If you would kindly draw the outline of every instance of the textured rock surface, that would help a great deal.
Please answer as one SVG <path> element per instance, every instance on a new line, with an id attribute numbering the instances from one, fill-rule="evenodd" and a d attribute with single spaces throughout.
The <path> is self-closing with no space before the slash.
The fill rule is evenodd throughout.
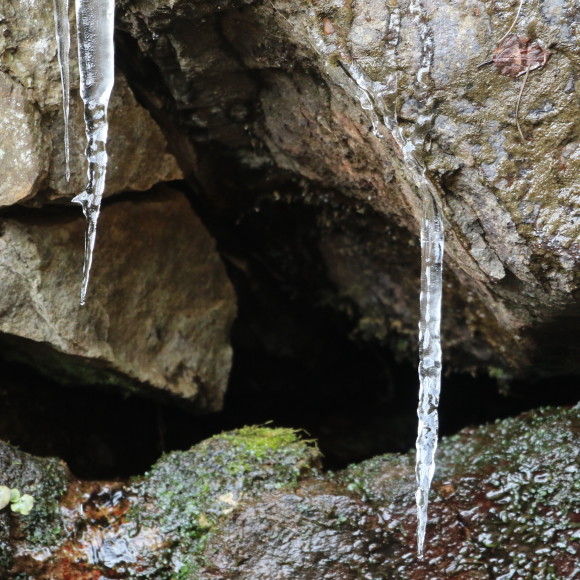
<path id="1" fill-rule="evenodd" d="M 21 494 L 30 494 L 34 499 L 34 507 L 30 514 L 25 516 L 12 513 L 7 507 L 0 511 L 0 571 L 3 577 L 9 577 L 6 570 L 11 566 L 12 558 L 18 553 L 25 560 L 29 551 L 47 551 L 63 539 L 64 533 L 60 504 L 72 477 L 63 463 L 53 458 L 37 458 L 23 452 L 3 442 L 0 442 L 0 485 L 19 490 Z M 24 546 L 18 541 L 25 539 Z"/>
<path id="2" fill-rule="evenodd" d="M 201 409 L 216 409 L 220 407 L 231 365 L 230 328 L 237 308 L 234 293 L 213 241 L 182 195 L 166 188 L 156 194 L 110 204 L 103 209 L 88 305 L 79 306 L 79 290 L 85 223 L 79 212 L 20 212 L 17 217 L 0 219 L 0 327 L 5 344 L 11 343 L 11 355 L 35 364 L 60 381 L 70 383 L 118 383 L 128 386 L 140 382 L 192 401 Z"/>
<path id="3" fill-rule="evenodd" d="M 53 4 L 50 0 L 34 6 L 34 18 L 30 17 L 31 6 L 28 2 L 3 0 L 0 3 L 0 107 L 2 114 L 0 125 L 0 170 L 2 177 L 0 188 L 0 206 L 6 206 L 32 197 L 41 190 L 51 189 L 49 197 L 71 196 L 81 192 L 86 183 L 86 166 L 83 155 L 86 144 L 81 100 L 78 91 L 78 68 L 76 62 L 76 41 L 71 48 L 71 179 L 68 184 L 64 177 L 64 163 L 62 99 L 54 33 Z M 117 75 L 115 88 L 110 105 L 110 133 L 114 135 L 109 150 L 110 159 L 107 180 L 107 195 L 125 190 L 147 190 L 160 181 L 179 178 L 181 174 L 173 156 L 169 154 L 166 140 L 148 113 L 136 101 L 122 75 Z M 71 16 L 74 11 L 74 3 L 71 3 Z"/>
<path id="4" fill-rule="evenodd" d="M 414 478 L 413 457 L 387 455 L 353 466 L 341 474 L 339 479 L 380 511 L 388 528 L 392 531 L 392 569 L 394 578 L 456 577 L 475 578 L 497 578 L 503 576 L 545 578 L 568 578 L 577 574 L 580 539 L 577 530 L 580 507 L 578 488 L 578 430 L 580 419 L 580 407 L 569 409 L 542 409 L 482 427 L 465 429 L 455 436 L 443 439 L 438 450 L 438 464 L 429 511 L 425 558 L 417 562 L 414 552 Z"/>
<path id="5" fill-rule="evenodd" d="M 575 371 L 571 329 L 561 328 L 558 346 L 547 352 L 541 338 L 558 319 L 577 319 L 579 236 L 578 195 L 578 114 L 573 71 L 579 60 L 573 29 L 576 9 L 570 1 L 546 0 L 523 9 L 514 31 L 539 37 L 553 53 L 547 66 L 530 74 L 520 107 L 520 119 L 527 141 L 522 144 L 514 122 L 515 103 L 522 82 L 499 75 L 494 67 L 475 68 L 489 57 L 516 15 L 514 3 L 425 1 L 420 3 L 370 1 L 341 3 L 333 1 L 192 3 L 186 0 L 169 3 L 141 0 L 120 5 L 122 62 L 132 86 L 169 130 L 185 135 L 175 148 L 218 218 L 244 236 L 251 231 L 251 250 L 235 247 L 231 253 L 258 255 L 282 285 L 349 314 L 357 321 L 359 336 L 389 340 L 410 352 L 415 351 L 418 245 L 416 241 L 420 202 L 398 147 L 378 119 L 373 133 L 371 117 L 395 111 L 407 136 L 417 131 L 426 142 L 426 163 L 440 190 L 440 202 L 447 225 L 447 262 L 444 336 L 449 360 L 458 367 L 503 365 L 518 373 Z M 368 98 L 354 82 L 355 75 L 363 76 L 375 94 Z M 295 232 L 314 215 L 310 237 Z M 308 286 L 314 271 L 328 283 Z M 272 231 L 284 241 L 272 243 Z M 430 74 L 417 74 L 429 64 Z"/>
<path id="6" fill-rule="evenodd" d="M 319 454 L 314 446 L 299 439 L 293 430 L 248 427 L 243 429 L 218 435 L 184 452 L 176 452 L 166 455 L 144 476 L 129 484 L 101 482 L 73 482 L 63 498 L 60 487 L 50 493 L 61 495 L 61 507 L 53 505 L 49 515 L 62 518 L 60 532 L 54 540 L 49 557 L 26 535 L 11 545 L 1 566 L 12 565 L 11 573 L 28 572 L 30 578 L 90 578 L 99 573 L 111 577 L 149 578 L 159 580 L 169 578 L 199 578 L 202 573 L 202 553 L 209 534 L 246 497 L 287 486 L 295 487 L 299 479 L 313 475 L 319 467 Z M 7 517 L 4 521 L 6 535 L 19 524 Z M 8 477 L 1 481 L 13 486 L 12 479 Z"/>
<path id="7" fill-rule="evenodd" d="M 0 458 L 24 459 L 24 466 L 36 461 L 35 467 L 15 470 L 29 474 L 14 481 L 14 468 L 9 468 L 1 482 L 36 494 L 43 509 L 36 532 L 40 537 L 57 519 L 61 524 L 53 534 L 50 554 L 42 550 L 43 542 L 32 538 L 33 526 L 21 527 L 24 518 L 1 513 L 4 537 L 12 533 L 2 565 L 13 573 L 26 572 L 29 578 L 93 577 L 99 573 L 108 577 L 203 579 L 290 579 L 295 580 L 383 578 L 414 579 L 449 577 L 487 579 L 503 577 L 572 578 L 576 575 L 580 542 L 577 529 L 579 513 L 577 437 L 580 409 L 545 409 L 476 429 L 470 429 L 442 442 L 439 468 L 434 489 L 425 559 L 416 560 L 413 456 L 386 455 L 355 465 L 337 475 L 319 473 L 319 455 L 312 445 L 299 441 L 291 430 L 250 427 L 216 436 L 184 452 L 175 452 L 162 458 L 147 475 L 130 483 L 75 482 L 62 498 L 65 469 L 49 460 L 37 461 L 5 446 L 0 448 Z M 42 492 L 38 485 L 44 469 L 57 474 L 57 484 Z M 61 509 L 54 502 L 61 496 Z"/>

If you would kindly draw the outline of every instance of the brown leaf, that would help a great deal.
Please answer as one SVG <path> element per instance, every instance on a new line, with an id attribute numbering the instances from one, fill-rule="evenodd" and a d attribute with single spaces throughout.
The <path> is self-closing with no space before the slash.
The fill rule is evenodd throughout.
<path id="1" fill-rule="evenodd" d="M 530 41 L 526 36 L 513 34 L 507 36 L 503 39 L 495 50 L 493 55 L 492 60 L 500 74 L 514 78 L 523 74 L 528 70 L 531 71 L 543 67 L 548 61 L 551 55 L 549 51 L 543 48 L 538 40 Z"/>

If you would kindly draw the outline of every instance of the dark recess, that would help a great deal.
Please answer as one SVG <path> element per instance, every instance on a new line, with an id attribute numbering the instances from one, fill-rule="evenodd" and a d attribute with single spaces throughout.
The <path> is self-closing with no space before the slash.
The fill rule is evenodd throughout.
<path id="1" fill-rule="evenodd" d="M 318 368 L 305 368 L 299 361 L 241 350 L 236 353 L 231 385 L 223 412 L 207 416 L 196 416 L 175 406 L 134 395 L 126 395 L 106 388 L 64 387 L 47 380 L 26 366 L 7 363 L 1 365 L 0 404 L 0 437 L 35 455 L 62 457 L 76 476 L 85 479 L 115 479 L 144 473 L 164 451 L 184 449 L 216 433 L 245 425 L 272 421 L 273 425 L 301 428 L 318 440 L 328 468 L 336 468 L 385 452 L 404 452 L 414 445 L 416 422 L 415 412 L 417 383 L 413 365 L 390 362 L 385 352 L 358 350 L 355 346 L 335 343 L 336 360 L 330 369 L 328 360 Z M 572 377 L 544 380 L 533 384 L 513 383 L 507 395 L 500 395 L 497 382 L 489 379 L 456 375 L 445 378 L 441 403 L 441 433 L 450 435 L 465 426 L 482 424 L 540 406 L 574 404 L 577 398 L 577 379 Z"/>

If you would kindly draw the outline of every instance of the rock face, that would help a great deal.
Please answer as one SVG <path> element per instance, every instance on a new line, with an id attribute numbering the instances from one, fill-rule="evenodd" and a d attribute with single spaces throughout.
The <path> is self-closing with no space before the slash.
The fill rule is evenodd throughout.
<path id="1" fill-rule="evenodd" d="M 51 460 L 36 460 L 5 445 L 0 447 L 1 485 L 18 486 L 37 499 L 36 528 L 23 516 L 0 512 L 4 544 L 3 572 L 26 573 L 28 578 L 93 577 L 97 575 L 151 579 L 291 579 L 295 580 L 380 578 L 413 579 L 448 577 L 488 579 L 501 577 L 572 578 L 575 572 L 580 544 L 576 527 L 579 513 L 577 432 L 580 419 L 579 408 L 569 409 L 545 409 L 476 429 L 469 429 L 442 442 L 439 466 L 431 504 L 425 558 L 416 558 L 413 456 L 386 455 L 362 463 L 337 474 L 320 474 L 318 453 L 311 443 L 300 441 L 292 430 L 250 427 L 216 436 L 184 452 L 174 452 L 161 459 L 148 474 L 130 483 L 70 482 L 66 496 L 67 470 Z M 53 484 L 43 488 L 44 474 Z M 51 545 L 50 556 L 41 548 Z"/>
<path id="2" fill-rule="evenodd" d="M 251 249 L 235 246 L 229 252 L 244 260 L 257 255 L 283 286 L 351 315 L 361 338 L 380 338 L 414 353 L 417 315 L 418 222 L 422 205 L 399 148 L 382 119 L 396 115 L 405 137 L 415 142 L 437 187 L 447 229 L 444 341 L 450 365 L 464 368 L 500 366 L 515 374 L 576 372 L 571 336 L 564 328 L 549 353 L 542 338 L 559 318 L 577 320 L 579 239 L 578 196 L 578 114 L 573 71 L 579 57 L 573 38 L 573 3 L 550 0 L 522 10 L 513 32 L 539 38 L 553 54 L 546 66 L 530 73 L 518 112 L 525 142 L 520 137 L 513 118 L 521 81 L 503 76 L 492 66 L 476 68 L 488 59 L 516 16 L 516 5 L 504 1 L 489 8 L 479 1 L 456 5 L 440 0 L 421 2 L 354 2 L 344 5 L 331 1 L 194 3 L 184 0 L 168 3 L 141 0 L 120 5 L 120 26 L 126 31 L 117 38 L 130 84 L 166 128 L 182 135 L 175 148 L 221 225 L 251 238 Z M 311 236 L 299 236 L 306 220 L 311 219 Z M 313 271 L 327 282 L 312 290 Z"/>
<path id="3" fill-rule="evenodd" d="M 42 191 L 42 198 L 71 197 L 82 191 L 86 184 L 86 165 L 83 151 L 86 147 L 82 104 L 79 94 L 76 42 L 71 45 L 71 180 L 67 183 L 65 176 L 61 85 L 57 60 L 52 1 L 40 2 L 35 8 L 35 17 L 30 19 L 30 5 L 24 1 L 10 2 L 0 2 L 0 105 L 3 112 L 0 124 L 0 171 L 2 178 L 0 185 L 0 207 L 29 199 Z M 174 158 L 168 151 L 167 141 L 146 110 L 137 103 L 123 76 L 117 74 L 115 91 L 110 104 L 110 133 L 115 135 L 110 144 L 106 195 L 127 190 L 147 190 L 160 181 L 181 178 L 181 173 Z M 71 17 L 74 12 L 74 3 L 71 3 Z"/>
<path id="4" fill-rule="evenodd" d="M 538 39 L 552 55 L 547 64 L 529 73 L 518 110 L 523 142 L 515 124 L 515 104 L 523 81 L 500 75 L 495 66 L 476 67 L 489 58 L 517 14 L 512 3 L 496 3 L 492 11 L 478 1 L 456 6 L 444 1 L 354 2 L 344 6 L 328 0 L 308 2 L 226 0 L 221 2 L 118 2 L 116 46 L 119 67 L 110 110 L 110 160 L 106 194 L 149 189 L 156 183 L 186 176 L 190 194 L 236 273 L 238 289 L 248 287 L 258 311 L 249 314 L 252 337 L 243 345 L 285 356 L 292 329 L 271 337 L 272 311 L 285 312 L 279 294 L 349 319 L 349 337 L 388 346 L 413 358 L 416 352 L 419 246 L 417 235 L 422 206 L 412 175 L 389 128 L 396 121 L 406 139 L 415 146 L 439 192 L 437 201 L 446 221 L 447 241 L 443 335 L 448 368 L 490 370 L 519 376 L 579 372 L 573 331 L 579 315 L 578 116 L 573 70 L 579 59 L 573 31 L 575 9 L 569 1 L 546 0 L 522 10 L 512 32 Z M 68 199 L 85 187 L 84 132 L 80 99 L 71 98 L 71 182 L 64 180 L 61 98 L 51 2 L 42 2 L 32 20 L 25 2 L 5 2 L 0 5 L 0 97 L 5 113 L 0 123 L 0 207 L 22 202 L 38 207 Z M 46 333 L 13 321 L 4 330 L 20 327 L 18 336 L 41 336 L 63 351 L 58 332 Z M 166 370 L 154 372 L 153 384 L 180 382 L 162 373 L 176 368 L 170 362 Z M 71 78 L 76 93 L 78 78 L 73 38 Z"/>
<path id="5" fill-rule="evenodd" d="M 17 218 L 3 218 L 0 222 L 0 331 L 13 356 L 35 364 L 61 382 L 94 384 L 109 383 L 130 387 L 142 383 L 193 402 L 199 409 L 214 410 L 220 408 L 232 361 L 229 333 L 236 311 L 236 299 L 213 241 L 181 193 L 163 188 L 155 194 L 138 194 L 133 201 L 120 201 L 103 208 L 88 305 L 79 306 L 79 290 L 85 219 L 75 211 L 31 215 L 26 213 Z"/>

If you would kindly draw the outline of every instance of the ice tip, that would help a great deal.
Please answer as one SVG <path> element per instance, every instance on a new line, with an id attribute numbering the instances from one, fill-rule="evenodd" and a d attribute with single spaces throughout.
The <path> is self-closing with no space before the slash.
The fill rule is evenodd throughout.
<path id="1" fill-rule="evenodd" d="M 84 280 L 83 283 L 83 287 L 81 288 L 80 305 L 82 307 L 86 305 L 86 294 L 87 290 L 85 286 L 84 288 Z"/>
<path id="2" fill-rule="evenodd" d="M 417 550 L 417 559 L 422 560 L 424 555 L 423 546 L 419 544 L 418 543 Z"/>

